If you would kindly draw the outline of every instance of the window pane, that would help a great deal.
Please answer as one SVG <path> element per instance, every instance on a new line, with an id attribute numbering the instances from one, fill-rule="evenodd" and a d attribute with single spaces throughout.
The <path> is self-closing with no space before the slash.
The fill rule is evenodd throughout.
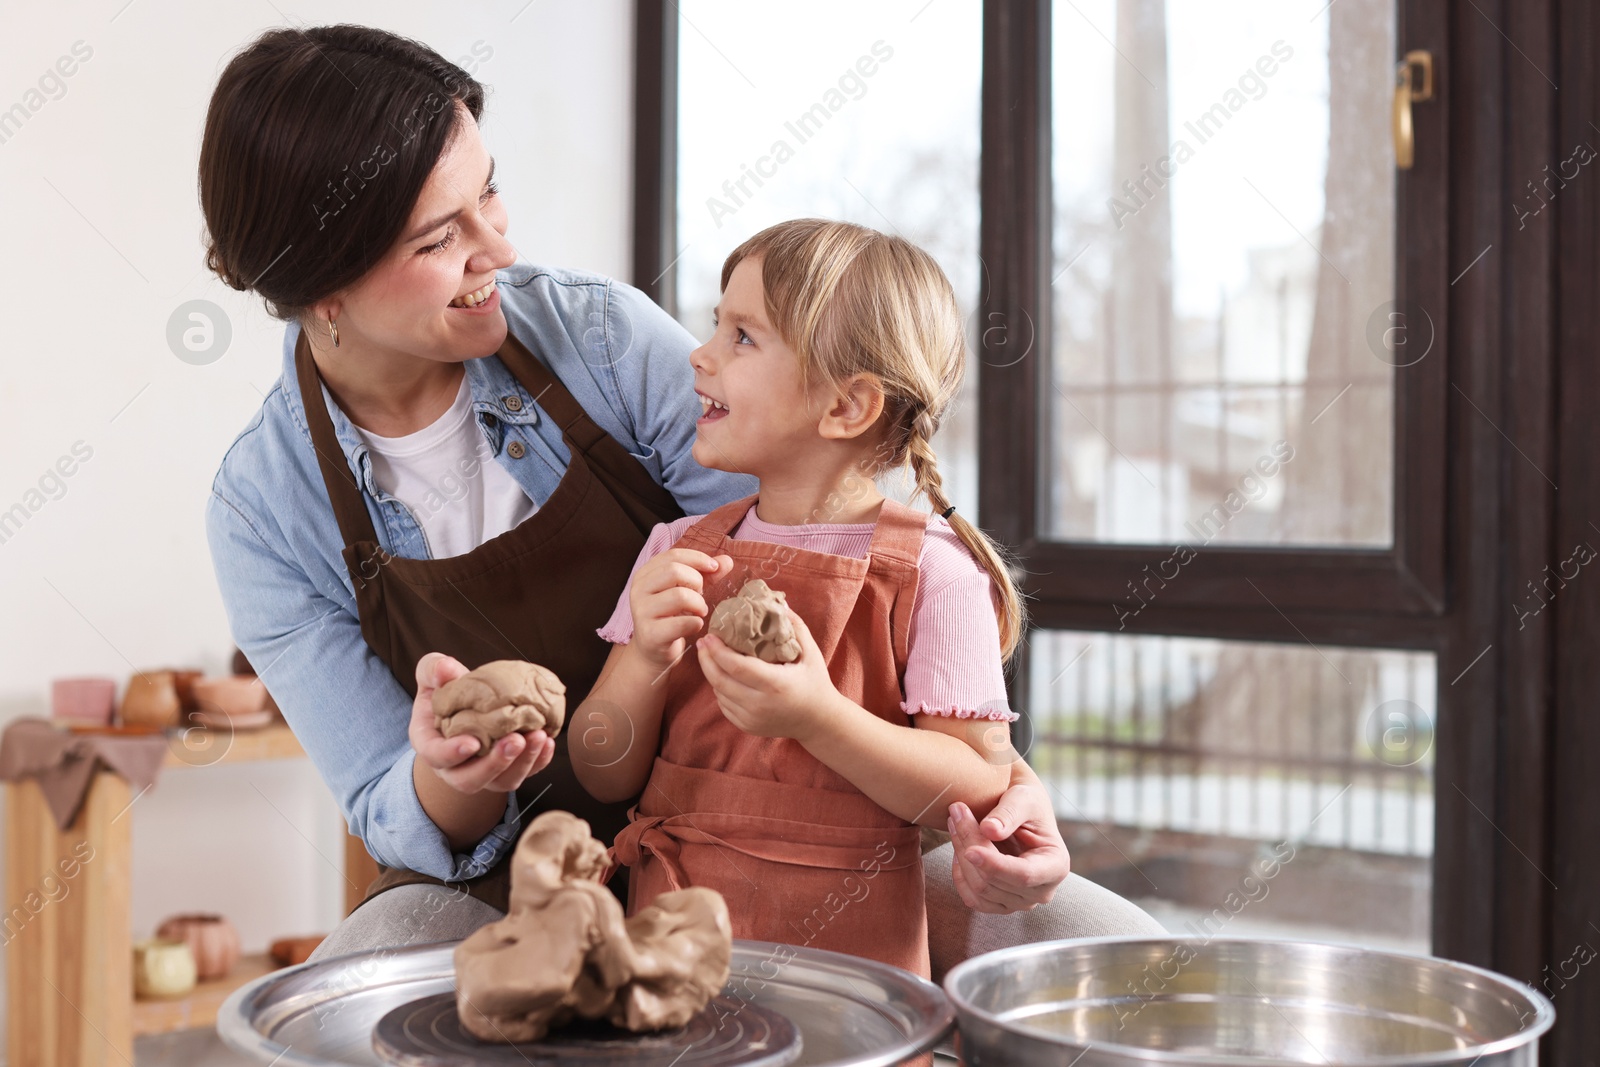
<path id="1" fill-rule="evenodd" d="M 930 251 L 950 278 L 972 334 L 978 289 L 978 175 L 981 7 L 976 3 L 820 2 L 799 7 L 710 0 L 680 2 L 677 298 L 680 320 L 698 338 L 709 335 L 723 259 L 744 239 L 774 222 L 804 216 L 836 217 L 900 235 Z M 976 516 L 975 360 L 969 358 L 966 382 L 934 441 L 947 493 L 963 512 Z M 904 500 L 908 487 L 894 478 L 883 488 Z"/>
<path id="2" fill-rule="evenodd" d="M 1394 167 L 1390 113 L 1395 49 L 1394 0 L 1232 0 L 1211 4 L 1167 4 L 1160 0 L 1072 0 L 1053 7 L 1054 334 L 1042 534 L 1057 539 L 1127 542 L 1388 545 L 1392 540 L 1393 369 L 1410 361 L 1388 316 L 1394 296 Z"/>
<path id="3" fill-rule="evenodd" d="M 1017 741 L 1052 793 L 1077 873 L 1140 902 L 1173 931 L 1228 936 L 1302 936 L 1428 950 L 1434 811 L 1435 666 L 1432 653 L 1036 630 L 1030 639 L 1028 662 L 1032 711 Z"/>

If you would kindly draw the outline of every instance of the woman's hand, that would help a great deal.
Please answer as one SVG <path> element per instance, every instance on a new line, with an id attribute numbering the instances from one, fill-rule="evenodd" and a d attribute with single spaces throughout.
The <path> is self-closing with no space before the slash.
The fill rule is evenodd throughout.
<path id="1" fill-rule="evenodd" d="M 687 641 L 700 631 L 709 612 L 704 593 L 706 580 L 731 569 L 734 561 L 727 555 L 711 556 L 698 550 L 673 548 L 656 555 L 639 568 L 630 585 L 629 598 L 635 631 L 627 647 L 662 672 L 667 670 L 684 655 Z"/>
<path id="2" fill-rule="evenodd" d="M 965 905 L 981 912 L 1003 914 L 1028 910 L 1049 900 L 1070 872 L 1070 859 L 1047 794 L 1039 785 L 1025 782 L 1012 785 L 980 825 L 965 803 L 951 804 L 949 826 L 954 845 L 953 881 Z"/>
<path id="3" fill-rule="evenodd" d="M 826 729 L 828 716 L 842 698 L 833 684 L 824 658 L 803 620 L 785 603 L 784 610 L 789 617 L 801 646 L 801 658 L 788 664 L 775 664 L 735 651 L 710 633 L 696 644 L 701 667 L 725 717 L 742 731 L 757 736 L 797 739 L 803 744 L 820 729 Z"/>
<path id="4" fill-rule="evenodd" d="M 479 754 L 479 742 L 471 736 L 444 737 L 437 728 L 432 700 L 435 689 L 469 672 L 460 661 L 436 651 L 424 656 L 417 664 L 417 693 L 409 728 L 409 739 L 418 756 L 442 780 L 461 793 L 515 791 L 528 776 L 544 769 L 554 757 L 555 743 L 543 730 L 514 732 L 501 738 L 487 754 Z"/>

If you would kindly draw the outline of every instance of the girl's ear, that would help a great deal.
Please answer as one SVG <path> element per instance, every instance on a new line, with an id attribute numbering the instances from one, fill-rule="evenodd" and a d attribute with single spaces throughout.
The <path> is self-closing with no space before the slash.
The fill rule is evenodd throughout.
<path id="1" fill-rule="evenodd" d="M 824 438 L 843 440 L 859 437 L 876 423 L 885 406 L 885 396 L 881 381 L 876 375 L 859 373 L 836 385 L 833 400 L 819 423 L 819 432 Z"/>

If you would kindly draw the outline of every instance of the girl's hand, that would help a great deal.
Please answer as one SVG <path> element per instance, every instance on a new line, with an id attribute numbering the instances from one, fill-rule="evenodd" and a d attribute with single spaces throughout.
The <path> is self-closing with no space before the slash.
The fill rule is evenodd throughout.
<path id="1" fill-rule="evenodd" d="M 775 664 L 735 651 L 711 633 L 700 639 L 697 646 L 700 665 L 725 717 L 744 732 L 758 736 L 792 738 L 803 744 L 826 726 L 830 714 L 842 698 L 831 679 L 820 649 L 802 619 L 785 603 L 784 608 L 790 619 L 802 648 L 800 659 L 788 664 Z"/>
<path id="2" fill-rule="evenodd" d="M 436 688 L 469 672 L 467 668 L 455 658 L 436 652 L 426 654 L 417 664 L 417 692 L 409 728 L 409 739 L 418 756 L 442 780 L 462 794 L 486 791 L 512 792 L 531 774 L 543 770 L 552 760 L 556 744 L 543 730 L 515 732 L 499 739 L 489 753 L 479 755 L 479 741 L 469 736 L 446 738 L 438 730 L 431 701 Z"/>
<path id="3" fill-rule="evenodd" d="M 684 655 L 688 640 L 699 632 L 710 611 L 704 597 L 705 581 L 733 568 L 733 560 L 728 555 L 711 556 L 698 550 L 674 548 L 658 554 L 639 568 L 630 585 L 629 597 L 635 632 L 627 646 L 658 669 L 665 672 Z"/>

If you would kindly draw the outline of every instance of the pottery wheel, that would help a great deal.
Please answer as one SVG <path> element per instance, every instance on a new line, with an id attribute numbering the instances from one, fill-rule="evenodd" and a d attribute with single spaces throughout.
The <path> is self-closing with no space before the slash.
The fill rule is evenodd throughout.
<path id="1" fill-rule="evenodd" d="M 408 1067 L 540 1067 L 560 1063 L 640 1067 L 779 1067 L 793 1062 L 801 1054 L 801 1036 L 787 1016 L 743 999 L 720 994 L 684 1026 L 675 1030 L 633 1033 L 602 1021 L 576 1020 L 536 1042 L 501 1044 L 480 1041 L 461 1026 L 453 991 L 411 1001 L 383 1015 L 372 1032 L 373 1048 L 385 1062 Z"/>

